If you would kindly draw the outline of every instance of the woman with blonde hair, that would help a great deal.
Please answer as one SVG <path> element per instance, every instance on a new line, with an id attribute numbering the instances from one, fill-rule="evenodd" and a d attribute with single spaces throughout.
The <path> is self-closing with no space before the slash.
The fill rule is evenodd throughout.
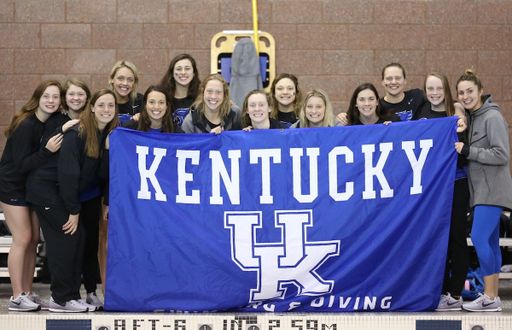
<path id="1" fill-rule="evenodd" d="M 305 95 L 302 107 L 298 121 L 289 128 L 300 128 L 321 127 L 325 127 L 342 126 L 334 117 L 332 106 L 326 93 L 326 92 L 320 89 L 314 89 Z"/>
<path id="2" fill-rule="evenodd" d="M 239 107 L 235 105 L 231 105 L 229 95 L 229 86 L 223 77 L 219 74 L 211 74 L 204 79 L 199 88 L 198 96 L 189 113 L 185 118 L 183 123 L 182 128 L 185 133 L 213 133 L 218 134 L 222 131 L 227 130 L 241 130 L 241 111 Z"/>
<path id="3" fill-rule="evenodd" d="M 135 114 L 140 112 L 142 104 L 142 94 L 137 93 L 137 89 L 139 80 L 138 76 L 138 72 L 134 64 L 128 61 L 118 61 L 113 67 L 109 76 L 109 82 L 111 90 L 114 91 L 118 104 L 119 114 L 124 114 L 132 116 Z M 130 118 L 122 118 L 123 121 Z"/>

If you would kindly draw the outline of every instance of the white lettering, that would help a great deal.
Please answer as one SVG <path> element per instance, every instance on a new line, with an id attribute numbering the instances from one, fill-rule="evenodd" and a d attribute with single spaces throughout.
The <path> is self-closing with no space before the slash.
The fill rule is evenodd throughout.
<path id="1" fill-rule="evenodd" d="M 290 148 L 290 156 L 292 157 L 293 165 L 293 194 L 296 200 L 302 203 L 310 203 L 314 201 L 318 195 L 318 164 L 319 148 L 306 148 L 306 153 L 309 158 L 309 195 L 302 195 L 301 166 L 301 162 L 300 160 L 303 155 L 303 148 Z"/>
<path id="2" fill-rule="evenodd" d="M 375 307 L 377 301 L 377 297 L 373 297 L 371 298 L 367 296 L 364 299 L 364 309 L 368 309 L 368 308 L 372 310 L 376 308 Z"/>
<path id="3" fill-rule="evenodd" d="M 158 168 L 162 159 L 166 154 L 167 149 L 159 148 L 153 148 L 153 154 L 155 157 L 148 171 L 146 164 L 146 157 L 149 153 L 149 147 L 143 146 L 136 146 L 136 151 L 138 155 L 138 168 L 140 176 L 141 181 L 140 185 L 140 189 L 137 196 L 138 199 L 151 199 L 151 192 L 149 191 L 148 182 L 148 178 L 155 190 L 155 200 L 167 202 L 167 196 L 163 193 L 159 183 L 155 175 Z"/>
<path id="4" fill-rule="evenodd" d="M 373 187 L 373 176 L 376 176 L 382 188 L 380 196 L 382 198 L 388 198 L 393 197 L 393 190 L 389 186 L 383 172 L 383 168 L 389 154 L 393 149 L 393 144 L 389 142 L 390 143 L 383 143 L 379 144 L 381 155 L 377 163 L 376 167 L 373 167 L 373 154 L 375 151 L 375 145 L 362 145 L 362 151 L 365 155 L 365 189 L 363 192 L 363 199 L 374 199 L 377 197 Z"/>
<path id="5" fill-rule="evenodd" d="M 241 155 L 241 150 L 228 150 L 228 156 L 231 160 L 231 179 L 229 176 L 221 155 L 219 151 L 211 150 L 209 157 L 212 162 L 212 195 L 210 198 L 210 204 L 223 205 L 223 198 L 220 194 L 220 178 L 221 176 L 232 205 L 240 205 L 240 195 L 239 172 L 239 162 Z"/>
<path id="6" fill-rule="evenodd" d="M 200 157 L 200 150 L 176 150 L 176 156 L 178 159 L 178 164 L 177 168 L 178 174 L 178 194 L 176 197 L 176 203 L 181 203 L 200 204 L 200 190 L 193 190 L 191 195 L 186 195 L 186 182 L 193 182 L 193 173 L 186 173 L 186 160 L 191 158 L 191 165 L 198 165 Z"/>
<path id="7" fill-rule="evenodd" d="M 359 306 L 360 297 L 356 297 L 355 303 L 354 306 L 354 310 L 358 310 Z"/>
<path id="8" fill-rule="evenodd" d="M 334 305 L 335 297 L 336 296 L 331 295 L 329 301 L 328 307 L 330 308 Z"/>
<path id="9" fill-rule="evenodd" d="M 424 165 L 428 154 L 430 149 L 433 145 L 433 139 L 429 139 L 427 140 L 420 140 L 420 144 L 421 152 L 419 158 L 420 159 L 416 159 L 414 152 L 415 146 L 415 141 L 402 141 L 402 149 L 405 150 L 407 156 L 411 166 L 413 170 L 413 185 L 410 189 L 410 195 L 418 194 L 422 194 L 422 184 L 421 186 L 422 170 Z"/>
<path id="10" fill-rule="evenodd" d="M 296 308 L 300 306 L 302 304 L 299 302 L 292 302 L 289 304 L 289 308 L 288 311 L 289 311 Z"/>
<path id="11" fill-rule="evenodd" d="M 324 302 L 324 297 L 321 297 L 317 298 L 311 301 L 311 307 L 322 307 L 322 306 Z"/>
<path id="12" fill-rule="evenodd" d="M 347 307 L 350 302 L 352 298 L 351 297 L 347 297 L 346 301 L 345 302 L 343 297 L 340 297 L 340 302 L 339 307 L 344 309 L 345 308 Z"/>
<path id="13" fill-rule="evenodd" d="M 384 309 L 389 309 L 391 306 L 391 302 L 392 296 L 386 296 L 388 297 L 384 297 L 381 301 L 381 308 Z"/>
<path id="14" fill-rule="evenodd" d="M 275 308 L 275 305 L 271 304 L 273 305 L 269 304 L 264 304 L 266 305 L 263 305 L 264 310 L 270 312 L 274 312 Z"/>
<path id="15" fill-rule="evenodd" d="M 293 197 L 300 203 L 312 203 L 319 195 L 319 184 L 328 185 L 329 194 L 334 201 L 339 202 L 347 201 L 353 196 L 357 184 L 362 184 L 362 178 L 359 183 L 353 179 L 354 165 L 344 168 L 345 164 L 354 164 L 356 154 L 346 146 L 336 146 L 320 158 L 320 148 L 306 148 L 306 154 L 309 159 L 303 159 L 304 148 L 289 148 L 292 165 L 292 183 Z M 211 169 L 211 193 L 209 204 L 222 205 L 226 194 L 232 206 L 241 204 L 240 181 L 240 171 L 244 172 L 244 176 L 254 174 L 253 167 L 239 168 L 248 164 L 247 159 L 241 163 L 242 150 L 228 150 L 227 155 L 231 162 L 226 164 L 219 150 L 211 150 L 209 154 Z M 202 174 L 196 178 L 198 172 L 190 169 L 201 164 L 201 150 L 176 150 L 177 178 L 176 182 L 177 188 L 176 203 L 198 204 L 202 201 L 200 188 L 209 177 Z M 384 168 L 393 148 L 393 144 L 388 142 L 379 144 L 380 155 L 375 162 L 376 145 L 370 144 L 361 146 L 364 157 L 364 189 L 362 193 L 362 199 L 377 199 L 375 183 L 381 187 L 380 198 L 390 198 L 394 196 L 394 191 L 390 186 L 385 175 Z M 138 155 L 138 167 L 141 180 L 140 189 L 137 195 L 139 199 L 151 199 L 153 190 L 157 201 L 167 201 L 167 196 L 163 191 L 156 174 L 168 150 L 160 148 L 153 148 L 152 164 L 148 164 L 149 147 L 137 146 L 136 151 Z M 261 162 L 261 193 L 259 197 L 259 204 L 273 204 L 276 186 L 272 184 L 271 165 L 282 163 L 282 149 L 251 149 L 243 156 L 249 156 L 249 164 L 258 166 Z M 402 145 L 413 172 L 413 181 L 409 191 L 411 195 L 422 193 L 422 172 L 430 151 L 433 146 L 433 139 L 419 140 L 420 151 L 415 152 L 415 141 L 403 141 Z M 318 162 L 328 162 L 328 175 L 319 176 Z M 289 184 L 288 177 L 283 177 L 280 188 Z M 221 184 L 224 184 L 225 191 L 221 194 Z M 309 177 L 307 173 L 308 166 L 309 162 Z M 202 164 L 205 168 L 209 165 Z"/>
<path id="16" fill-rule="evenodd" d="M 270 190 L 270 159 L 271 157 L 274 163 L 281 163 L 281 149 L 258 149 L 256 150 L 250 150 L 250 164 L 257 164 L 259 158 L 261 158 L 262 172 L 262 193 L 260 197 L 260 204 L 273 204 L 273 197 Z"/>
<path id="17" fill-rule="evenodd" d="M 345 155 L 345 163 L 353 163 L 353 153 L 348 147 L 344 146 L 339 146 L 332 149 L 329 153 L 329 193 L 333 200 L 338 201 L 346 201 L 353 195 L 354 191 L 354 182 L 347 182 L 345 186 L 345 193 L 338 193 L 338 175 L 337 156 L 341 155 Z"/>

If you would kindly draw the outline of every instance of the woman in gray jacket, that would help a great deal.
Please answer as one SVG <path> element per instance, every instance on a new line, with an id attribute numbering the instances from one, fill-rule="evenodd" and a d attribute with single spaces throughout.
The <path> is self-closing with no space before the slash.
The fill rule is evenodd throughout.
<path id="1" fill-rule="evenodd" d="M 241 110 L 238 106 L 230 104 L 230 99 L 229 86 L 223 77 L 219 74 L 209 74 L 200 85 L 198 96 L 190 111 L 183 121 L 182 128 L 185 133 L 213 133 L 218 134 L 225 130 L 241 130 Z"/>
<path id="2" fill-rule="evenodd" d="M 468 167 L 468 174 L 470 193 L 470 205 L 474 210 L 474 218 L 471 236 L 478 255 L 480 265 L 484 279 L 484 293 L 474 301 L 463 305 L 463 309 L 470 311 L 501 311 L 501 301 L 498 295 L 498 285 L 500 268 L 502 259 L 499 244 L 499 225 L 502 209 L 512 209 L 512 180 L 509 167 L 510 154 L 508 126 L 497 104 L 492 103 L 491 95 L 483 95 L 483 87 L 481 81 L 472 70 L 466 70 L 465 74 L 460 77 L 457 83 L 457 89 L 458 99 L 470 115 L 469 143 L 457 142 L 455 146 L 457 152 L 466 156 L 469 162 Z"/>

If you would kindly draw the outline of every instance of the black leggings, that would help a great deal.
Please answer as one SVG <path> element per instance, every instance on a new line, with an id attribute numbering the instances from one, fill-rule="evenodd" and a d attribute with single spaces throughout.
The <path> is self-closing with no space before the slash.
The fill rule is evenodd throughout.
<path id="1" fill-rule="evenodd" d="M 465 283 L 470 262 L 468 245 L 467 244 L 467 230 L 468 224 L 467 219 L 467 215 L 469 207 L 468 203 L 469 199 L 468 181 L 466 177 L 455 181 L 453 201 L 448 247 L 448 251 L 444 278 L 443 285 L 443 293 L 449 293 L 453 296 L 460 296 Z"/>
<path id="2" fill-rule="evenodd" d="M 81 203 L 80 223 L 81 222 L 85 230 L 85 248 L 83 258 L 83 282 L 87 293 L 95 292 L 96 290 L 97 282 L 99 274 L 98 252 L 99 238 L 99 224 L 101 208 L 101 197 L 99 196 Z"/>
<path id="3" fill-rule="evenodd" d="M 64 209 L 52 207 L 34 206 L 36 212 L 45 238 L 48 265 L 51 276 L 51 284 L 50 288 L 54 301 L 61 304 L 71 300 L 75 300 L 80 299 L 80 291 L 85 239 L 85 232 L 83 226 L 79 220 L 77 230 L 73 235 L 65 234 L 62 226 L 69 220 L 69 212 Z"/>

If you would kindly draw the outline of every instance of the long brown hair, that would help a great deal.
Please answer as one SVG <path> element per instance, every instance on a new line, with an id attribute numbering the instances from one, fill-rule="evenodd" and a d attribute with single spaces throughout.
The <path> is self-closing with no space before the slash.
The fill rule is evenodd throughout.
<path id="1" fill-rule="evenodd" d="M 93 94 L 85 109 L 80 116 L 80 121 L 78 129 L 79 132 L 78 137 L 86 137 L 86 143 L 85 150 L 88 157 L 94 158 L 98 158 L 101 153 L 97 138 L 98 126 L 94 113 L 92 112 L 92 108 L 100 97 L 109 94 L 113 96 L 115 101 L 115 113 L 113 119 L 107 125 L 104 130 L 104 133 L 109 133 L 119 125 L 118 112 L 118 107 L 115 93 L 109 89 L 101 89 Z"/>
<path id="2" fill-rule="evenodd" d="M 248 113 L 248 101 L 250 96 L 257 94 L 261 94 L 265 96 L 266 100 L 271 111 L 272 113 L 274 110 L 272 96 L 268 93 L 262 90 L 253 90 L 247 94 L 243 103 L 241 123 L 243 128 L 249 126 L 253 123 L 252 122 Z"/>
<path id="3" fill-rule="evenodd" d="M 140 113 L 140 117 L 137 126 L 137 130 L 141 131 L 150 132 L 151 120 L 146 108 L 148 97 L 151 92 L 159 92 L 165 95 L 166 102 L 167 108 L 165 113 L 162 118 L 162 122 L 161 133 L 173 133 L 174 131 L 173 119 L 172 119 L 170 99 L 168 94 L 166 90 L 162 86 L 156 85 L 158 86 L 150 86 L 146 91 L 143 98 L 143 108 Z"/>
<path id="4" fill-rule="evenodd" d="M 204 99 L 204 94 L 206 86 L 209 81 L 216 80 L 221 82 L 223 86 L 223 100 L 220 107 L 221 126 L 224 126 L 225 122 L 231 110 L 230 100 L 229 87 L 226 81 L 222 75 L 214 73 L 209 75 L 204 79 L 200 85 L 198 94 L 196 100 L 192 106 L 193 108 L 197 110 L 200 116 L 200 120 L 204 120 L 205 116 L 204 114 L 206 105 Z"/>
<path id="5" fill-rule="evenodd" d="M 427 79 L 431 76 L 435 77 L 440 79 L 442 83 L 444 94 L 444 100 L 445 110 L 447 114 L 447 116 L 454 116 L 455 112 L 455 110 L 451 91 L 447 77 L 441 72 L 430 72 L 425 78 L 423 86 L 424 92 L 426 97 L 427 90 L 426 89 L 426 85 Z"/>
<path id="6" fill-rule="evenodd" d="M 273 103 L 275 106 L 272 112 L 270 117 L 274 119 L 278 119 L 278 110 L 279 104 L 275 96 L 275 90 L 277 83 L 281 80 L 286 78 L 290 79 L 294 83 L 296 92 L 295 96 L 295 100 L 293 102 L 293 108 L 296 115 L 299 119 L 301 111 L 303 102 L 302 101 L 302 95 L 298 80 L 298 79 L 295 75 L 287 73 L 279 73 L 275 78 L 272 83 L 271 88 L 271 92 Z"/>
<path id="7" fill-rule="evenodd" d="M 45 90 L 50 86 L 56 86 L 59 90 L 59 95 L 62 94 L 62 86 L 58 81 L 54 80 L 47 80 L 40 83 L 35 90 L 32 95 L 29 101 L 22 107 L 20 112 L 16 113 L 13 117 L 10 124 L 5 132 L 5 136 L 8 140 L 11 136 L 18 127 L 21 122 L 31 116 L 34 115 L 39 106 L 40 99 L 44 93 Z"/>
<path id="8" fill-rule="evenodd" d="M 163 78 L 161 80 L 159 84 L 161 86 L 166 90 L 172 100 L 175 96 L 176 84 L 176 80 L 174 74 L 174 70 L 176 63 L 182 60 L 186 59 L 190 61 L 193 69 L 194 76 L 188 86 L 187 93 L 187 97 L 192 97 L 190 98 L 196 99 L 198 95 L 199 87 L 201 82 L 199 77 L 199 73 L 197 67 L 196 62 L 192 56 L 188 54 L 180 54 L 173 58 L 170 63 L 169 67 Z"/>

